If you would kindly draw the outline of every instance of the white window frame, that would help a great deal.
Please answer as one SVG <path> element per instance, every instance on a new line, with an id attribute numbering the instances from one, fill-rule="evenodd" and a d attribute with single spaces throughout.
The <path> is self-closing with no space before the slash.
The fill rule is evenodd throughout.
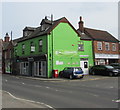
<path id="1" fill-rule="evenodd" d="M 112 51 L 116 51 L 116 43 L 112 43 Z M 114 46 L 113 47 L 113 45 L 114 45 Z"/>
<path id="2" fill-rule="evenodd" d="M 84 42 L 81 41 L 78 45 L 78 51 L 84 51 Z"/>
<path id="3" fill-rule="evenodd" d="M 26 53 L 25 52 L 25 44 L 22 44 L 22 54 Z"/>
<path id="4" fill-rule="evenodd" d="M 97 48 L 98 50 L 102 50 L 102 42 L 97 42 Z"/>
<path id="5" fill-rule="evenodd" d="M 43 40 L 41 38 L 39 41 L 39 52 L 42 52 L 43 42 Z"/>
<path id="6" fill-rule="evenodd" d="M 33 42 L 31 42 L 30 46 L 30 50 L 31 52 L 35 52 L 35 46 Z"/>
<path id="7" fill-rule="evenodd" d="M 110 43 L 106 42 L 105 43 L 105 50 L 108 51 L 110 50 Z"/>

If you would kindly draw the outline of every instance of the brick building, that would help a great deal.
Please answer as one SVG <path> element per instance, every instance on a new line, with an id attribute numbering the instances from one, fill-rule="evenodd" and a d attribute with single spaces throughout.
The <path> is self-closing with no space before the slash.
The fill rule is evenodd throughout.
<path id="1" fill-rule="evenodd" d="M 93 51 L 94 61 L 95 65 L 104 64 L 116 63 L 119 62 L 119 40 L 116 39 L 116 38 L 106 31 L 93 29 L 84 27 L 84 22 L 82 21 L 82 17 L 80 17 L 79 26 L 78 30 L 77 30 L 82 37 L 80 38 L 83 39 L 87 39 L 92 41 Z"/>
<path id="2" fill-rule="evenodd" d="M 12 56 L 13 52 L 13 45 L 12 41 L 11 41 L 9 36 L 7 32 L 4 38 L 3 45 L 2 53 L 3 51 L 2 58 L 2 63 L 3 61 L 2 65 L 3 69 L 3 73 L 11 73 L 12 71 L 11 64 L 12 66 L 12 58 L 13 54 Z"/>

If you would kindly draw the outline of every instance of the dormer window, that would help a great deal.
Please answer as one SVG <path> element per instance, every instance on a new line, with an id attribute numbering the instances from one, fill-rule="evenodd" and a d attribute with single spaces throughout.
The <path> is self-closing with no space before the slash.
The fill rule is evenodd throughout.
<path id="1" fill-rule="evenodd" d="M 24 33 L 24 36 L 27 36 L 28 34 L 26 30 Z"/>
<path id="2" fill-rule="evenodd" d="M 41 25 L 41 31 L 44 31 L 45 30 L 45 26 L 43 25 Z"/>

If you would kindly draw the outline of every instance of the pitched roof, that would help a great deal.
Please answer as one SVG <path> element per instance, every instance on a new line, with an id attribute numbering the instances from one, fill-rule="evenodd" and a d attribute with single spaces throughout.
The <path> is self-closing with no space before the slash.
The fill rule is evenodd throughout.
<path id="1" fill-rule="evenodd" d="M 44 19 L 43 19 L 41 23 L 42 25 L 36 28 L 34 32 L 28 36 L 27 37 L 23 37 L 17 42 L 19 42 L 29 39 L 40 36 L 49 34 L 60 22 L 68 23 L 79 36 L 81 36 L 79 34 L 69 21 L 64 17 L 63 17 L 59 19 L 51 22 L 51 21 L 47 19 L 48 20 Z M 40 30 L 43 28 L 46 28 L 44 30 Z M 44 24 L 46 25 L 43 25 Z M 42 27 L 43 26 L 45 27 Z"/>
<path id="2" fill-rule="evenodd" d="M 106 31 L 99 30 L 87 28 L 84 28 L 84 33 L 89 36 L 92 40 L 98 40 L 112 42 L 118 42 L 120 41 L 116 39 L 116 38 Z"/>
<path id="3" fill-rule="evenodd" d="M 80 35 L 80 39 L 83 40 L 92 40 L 92 38 L 91 38 L 87 35 L 84 33 L 80 33 L 82 32 L 78 29 L 77 31 Z"/>
<path id="4" fill-rule="evenodd" d="M 34 27 L 26 27 L 22 30 L 24 31 L 26 30 L 33 31 L 37 29 Z"/>

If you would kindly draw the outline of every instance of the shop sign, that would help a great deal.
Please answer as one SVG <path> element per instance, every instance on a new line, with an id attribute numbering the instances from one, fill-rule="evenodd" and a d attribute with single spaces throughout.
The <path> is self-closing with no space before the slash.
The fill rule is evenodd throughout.
<path id="1" fill-rule="evenodd" d="M 112 58 L 117 59 L 119 58 L 119 55 L 117 54 L 95 54 L 95 58 L 105 58 L 114 59 Z"/>
<path id="2" fill-rule="evenodd" d="M 32 62 L 30 61 L 34 61 L 33 57 L 30 57 L 29 56 L 28 61 Z"/>

